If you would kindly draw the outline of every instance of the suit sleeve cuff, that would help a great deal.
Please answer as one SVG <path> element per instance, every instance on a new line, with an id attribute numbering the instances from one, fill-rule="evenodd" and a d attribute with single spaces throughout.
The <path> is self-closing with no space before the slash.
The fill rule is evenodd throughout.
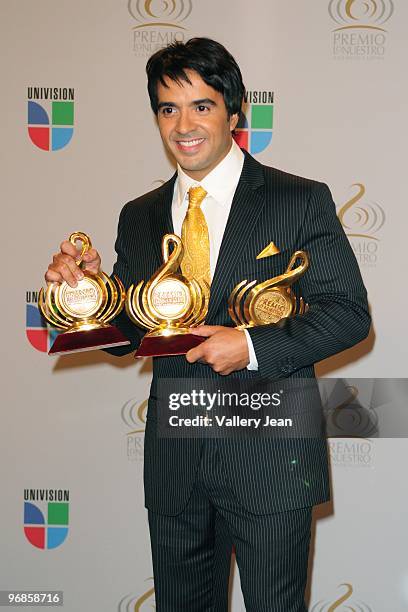
<path id="1" fill-rule="evenodd" d="M 253 371 L 258 371 L 258 363 L 255 352 L 252 340 L 247 329 L 242 330 L 244 331 L 246 338 L 248 347 L 249 357 L 249 364 L 247 365 L 247 369 Z"/>

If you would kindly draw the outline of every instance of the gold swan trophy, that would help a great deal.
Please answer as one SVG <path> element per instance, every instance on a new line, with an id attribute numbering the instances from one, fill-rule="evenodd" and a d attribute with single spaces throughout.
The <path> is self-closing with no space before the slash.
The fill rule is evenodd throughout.
<path id="1" fill-rule="evenodd" d="M 257 280 L 249 282 L 244 280 L 237 284 L 230 295 L 228 303 L 228 313 L 238 329 L 243 329 L 255 326 L 276 323 L 285 318 L 304 313 L 309 309 L 301 296 L 298 300 L 290 288 L 306 271 L 309 266 L 309 257 L 305 251 L 296 251 L 292 256 L 285 272 L 280 275 L 257 284 Z M 296 260 L 301 261 L 295 268 Z"/>
<path id="2" fill-rule="evenodd" d="M 76 287 L 70 287 L 67 282 L 60 283 L 50 283 L 45 291 L 41 287 L 38 305 L 41 313 L 50 325 L 65 331 L 58 335 L 48 354 L 65 354 L 130 344 L 129 340 L 125 337 L 119 329 L 109 324 L 110 320 L 117 316 L 123 308 L 125 299 L 125 289 L 120 279 L 116 276 L 112 279 L 102 271 L 95 275 L 84 270 L 84 278 L 78 282 Z M 75 232 L 70 235 L 69 240 L 74 246 L 81 242 L 81 252 L 75 263 L 80 267 L 84 254 L 92 247 L 90 238 L 84 232 Z"/>
<path id="3" fill-rule="evenodd" d="M 126 310 L 129 317 L 136 325 L 149 330 L 143 339 L 134 357 L 177 355 L 185 354 L 189 350 L 206 339 L 190 333 L 189 328 L 197 326 L 203 322 L 207 314 L 209 297 L 209 286 L 205 281 L 189 280 L 178 271 L 184 252 L 181 238 L 174 234 L 168 234 L 163 237 L 162 244 L 163 263 L 147 283 L 143 280 L 136 285 L 132 285 L 127 292 L 126 303 Z"/>

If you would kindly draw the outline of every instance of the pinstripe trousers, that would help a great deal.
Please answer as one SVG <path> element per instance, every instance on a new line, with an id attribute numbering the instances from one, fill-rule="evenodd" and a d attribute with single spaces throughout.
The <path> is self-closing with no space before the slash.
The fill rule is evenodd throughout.
<path id="1" fill-rule="evenodd" d="M 306 612 L 304 593 L 306 587 L 312 508 L 305 508 L 271 514 L 255 515 L 246 511 L 236 499 L 229 485 L 217 447 L 223 440 L 210 439 L 204 441 L 200 464 L 192 494 L 186 508 L 177 516 L 168 516 L 149 511 L 149 519 L 157 611 L 162 612 L 226 612 L 228 608 L 228 582 L 230 566 L 231 545 L 234 544 L 245 606 L 248 612 Z"/>

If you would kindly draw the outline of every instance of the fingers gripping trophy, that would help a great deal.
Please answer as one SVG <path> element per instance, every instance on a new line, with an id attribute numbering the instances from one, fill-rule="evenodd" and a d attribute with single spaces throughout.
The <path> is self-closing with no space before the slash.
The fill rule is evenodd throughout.
<path id="1" fill-rule="evenodd" d="M 63 333 L 58 336 L 48 354 L 64 354 L 130 344 L 129 340 L 115 327 L 108 323 L 118 315 L 124 306 L 125 294 L 124 286 L 118 277 L 109 278 L 100 268 L 100 257 L 92 247 L 90 238 L 84 232 L 74 232 L 61 246 L 61 253 L 56 255 L 46 274 L 48 285 L 46 291 L 42 288 L 39 295 L 39 308 L 43 316 L 51 326 L 61 329 Z M 76 248 L 78 242 L 82 246 L 79 254 Z"/>

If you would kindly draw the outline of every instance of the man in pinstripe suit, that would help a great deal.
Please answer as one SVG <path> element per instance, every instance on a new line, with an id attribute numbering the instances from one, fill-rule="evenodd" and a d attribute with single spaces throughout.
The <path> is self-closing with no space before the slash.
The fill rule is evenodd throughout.
<path id="1" fill-rule="evenodd" d="M 201 206 L 207 223 L 210 245 L 211 296 L 206 324 L 195 332 L 207 339 L 184 356 L 155 358 L 146 429 L 145 448 L 145 500 L 149 515 L 157 609 L 165 612 L 226 610 L 230 552 L 234 543 L 246 609 L 252 612 L 300 612 L 306 610 L 304 603 L 312 507 L 329 499 L 326 443 L 320 439 L 168 439 L 157 436 L 157 405 L 158 381 L 167 378 L 190 378 L 273 379 L 314 377 L 314 363 L 360 342 L 367 334 L 370 324 L 365 289 L 352 251 L 340 225 L 328 186 L 263 166 L 238 148 L 231 138 L 242 104 L 244 88 L 239 67 L 227 50 L 216 42 L 203 38 L 168 46 L 151 57 L 147 66 L 149 95 L 164 144 L 177 161 L 177 173 L 160 188 L 124 205 L 119 220 L 114 271 L 127 286 L 151 276 L 161 263 L 161 241 L 164 233 L 179 233 L 188 207 L 188 189 L 198 184 L 207 192 Z M 241 331 L 231 328 L 226 302 L 233 287 L 244 278 L 264 280 L 282 272 L 296 249 L 306 249 L 310 255 L 312 265 L 296 289 L 310 305 L 308 313 L 287 320 L 283 326 L 266 325 Z M 75 267 L 73 246 L 65 242 L 45 275 L 48 282 L 66 280 L 74 286 L 82 272 Z M 109 349 L 112 354 L 123 355 L 137 347 L 144 333 L 121 314 L 115 322 L 131 340 L 131 346 Z M 259 260 L 255 257 L 273 240 L 281 252 Z M 101 258 L 94 249 L 88 254 L 87 269 L 98 271 Z"/>

